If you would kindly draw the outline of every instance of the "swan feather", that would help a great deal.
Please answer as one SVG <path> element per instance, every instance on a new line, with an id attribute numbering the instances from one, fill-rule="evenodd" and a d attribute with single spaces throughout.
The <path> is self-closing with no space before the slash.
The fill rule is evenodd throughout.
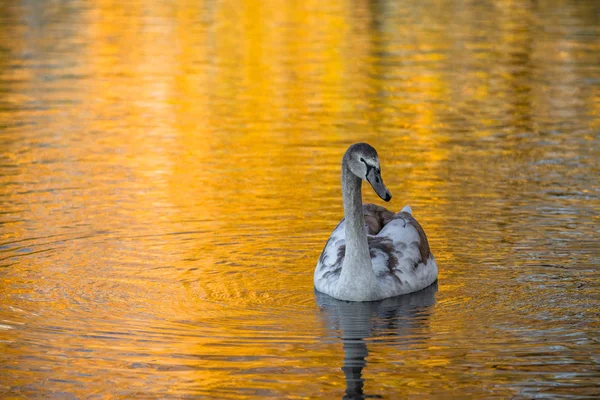
<path id="1" fill-rule="evenodd" d="M 391 297 L 418 291 L 430 285 L 437 280 L 437 266 L 434 257 L 429 248 L 427 238 L 421 226 L 412 215 L 412 209 L 408 206 L 404 207 L 401 211 L 395 214 L 383 207 L 372 204 L 366 204 L 362 206 L 365 219 L 365 227 L 373 271 L 377 279 L 380 289 L 381 298 Z M 334 294 L 341 272 L 345 254 L 345 219 L 342 219 L 332 233 L 323 250 L 316 267 L 314 276 L 315 288 L 319 291 L 330 295 Z"/>

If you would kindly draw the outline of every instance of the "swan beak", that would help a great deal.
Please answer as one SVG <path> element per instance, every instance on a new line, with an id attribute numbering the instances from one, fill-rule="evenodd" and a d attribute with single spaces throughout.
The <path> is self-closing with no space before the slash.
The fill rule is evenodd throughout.
<path id="1" fill-rule="evenodd" d="M 367 180 L 371 185 L 373 189 L 380 198 L 387 202 L 391 200 L 392 196 L 391 194 L 384 184 L 382 179 L 379 173 L 374 172 L 368 175 Z"/>

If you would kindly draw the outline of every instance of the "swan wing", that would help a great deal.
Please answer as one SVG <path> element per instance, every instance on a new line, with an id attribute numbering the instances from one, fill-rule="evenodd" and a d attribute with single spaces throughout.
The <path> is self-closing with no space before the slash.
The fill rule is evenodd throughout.
<path id="1" fill-rule="evenodd" d="M 401 212 L 394 214 L 377 205 L 377 209 L 365 209 L 366 224 L 365 229 L 369 232 L 378 231 L 378 234 L 368 234 L 368 241 L 373 270 L 386 297 L 390 297 L 414 292 L 429 286 L 437 280 L 437 266 L 433 255 L 430 250 L 426 235 L 419 223 L 410 213 L 410 207 L 405 207 Z M 332 233 L 325 246 L 317 263 L 314 274 L 314 280 L 315 288 L 320 292 L 331 295 L 336 287 L 340 276 L 345 255 L 345 221 L 343 218 Z M 373 215 L 374 210 L 378 212 L 377 224 L 386 224 L 381 228 L 373 229 L 368 220 L 369 215 Z"/>
<path id="2" fill-rule="evenodd" d="M 368 238 L 373 268 L 380 285 L 386 296 L 394 296 L 409 293 L 420 290 L 430 285 L 437 280 L 437 266 L 433 255 L 430 250 L 425 232 L 417 221 L 405 207 L 402 212 L 396 213 L 377 235 L 370 235 Z"/>
<path id="3" fill-rule="evenodd" d="M 321 292 L 331 294 L 338 281 L 341 271 L 345 255 L 345 219 L 342 219 L 333 231 L 322 252 L 317 264 L 314 275 L 314 281 L 316 289 Z M 365 221 L 365 231 L 369 234 L 375 234 L 381 231 L 382 227 L 393 218 L 394 213 L 380 206 L 373 204 L 363 204 L 363 210 Z"/>
<path id="4" fill-rule="evenodd" d="M 315 288 L 319 291 L 327 294 L 331 294 L 336 286 L 340 275 L 345 254 L 345 219 L 342 220 L 333 231 L 326 244 L 317 263 L 314 274 L 314 280 Z"/>

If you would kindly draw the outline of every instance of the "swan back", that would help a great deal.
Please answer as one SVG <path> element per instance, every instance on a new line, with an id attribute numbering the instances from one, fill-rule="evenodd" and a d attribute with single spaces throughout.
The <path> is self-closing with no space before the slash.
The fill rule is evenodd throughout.
<path id="1" fill-rule="evenodd" d="M 413 292 L 425 288 L 437 280 L 437 266 L 433 255 L 430 250 L 427 238 L 423 229 L 416 219 L 408 211 L 412 211 L 409 207 L 395 214 L 384 208 L 373 204 L 365 204 L 363 209 L 372 268 L 380 288 L 380 299 Z M 335 293 L 344 260 L 346 247 L 345 234 L 345 219 L 343 219 L 333 231 L 318 261 L 314 276 L 315 288 L 319 291 L 335 297 Z"/>

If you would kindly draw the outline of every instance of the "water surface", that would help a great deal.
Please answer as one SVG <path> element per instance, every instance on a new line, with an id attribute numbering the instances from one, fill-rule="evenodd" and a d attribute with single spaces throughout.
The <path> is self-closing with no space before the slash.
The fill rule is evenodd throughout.
<path id="1" fill-rule="evenodd" d="M 297 398 L 358 398 L 363 394 L 385 398 L 598 398 L 600 391 L 600 9 L 596 1 L 410 1 L 248 2 L 18 1 L 0 4 L 0 395 L 4 398 Z M 409 203 L 426 231 L 440 270 L 438 286 L 414 295 L 372 304 L 343 304 L 313 293 L 312 273 L 321 249 L 342 215 L 339 162 L 347 146 L 354 141 L 368 141 L 379 150 L 384 180 L 395 197 L 389 206 L 396 210 Z M 364 192 L 365 201 L 382 203 L 370 189 Z"/>

